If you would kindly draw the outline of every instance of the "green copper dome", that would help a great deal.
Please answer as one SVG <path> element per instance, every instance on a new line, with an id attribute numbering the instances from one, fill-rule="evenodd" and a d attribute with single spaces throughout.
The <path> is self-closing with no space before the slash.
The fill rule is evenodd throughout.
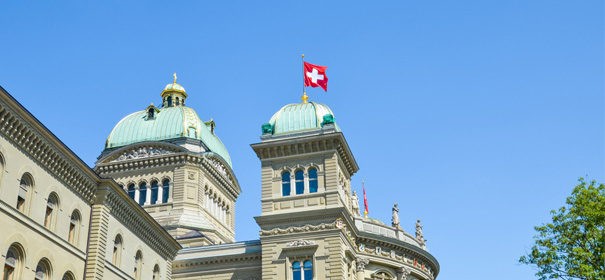
<path id="1" fill-rule="evenodd" d="M 272 116 L 269 122 L 263 126 L 263 133 L 266 134 L 271 133 L 275 135 L 280 134 L 285 134 L 310 130 L 320 129 L 325 123 L 334 123 L 334 115 L 331 109 L 327 106 L 323 104 L 312 102 L 307 103 L 295 103 L 286 105 L 283 107 Z M 338 130 L 337 125 L 336 128 Z"/>
<path id="2" fill-rule="evenodd" d="M 133 113 L 123 118 L 113 129 L 107 139 L 105 148 L 109 149 L 147 141 L 161 141 L 185 137 L 202 141 L 209 150 L 219 155 L 231 166 L 231 160 L 228 152 L 226 148 L 219 138 L 214 133 L 214 121 L 204 123 L 199 117 L 194 109 L 184 106 L 186 95 L 184 88 L 176 83 L 176 77 L 175 82 L 167 85 L 162 93 L 163 101 L 163 108 L 158 108 L 151 105 L 144 110 Z"/>

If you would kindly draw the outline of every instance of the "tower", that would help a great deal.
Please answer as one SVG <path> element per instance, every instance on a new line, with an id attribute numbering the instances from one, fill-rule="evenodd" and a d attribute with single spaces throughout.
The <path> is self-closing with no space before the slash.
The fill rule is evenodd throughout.
<path id="1" fill-rule="evenodd" d="M 226 148 L 215 133 L 215 124 L 213 120 L 203 122 L 194 109 L 186 106 L 187 92 L 177 81 L 175 73 L 173 82 L 168 84 L 161 93 L 162 104 L 159 108 L 152 104 L 141 110 L 128 115 L 119 121 L 108 136 L 105 147 L 96 164 L 95 169 L 101 176 L 110 177 L 117 181 L 127 193 L 185 247 L 233 242 L 235 238 L 234 221 L 235 202 L 241 190 L 232 169 L 230 157 Z"/>
<path id="2" fill-rule="evenodd" d="M 307 275 L 323 275 L 330 279 L 347 279 L 347 275 L 351 274 L 354 258 L 355 239 L 351 233 L 355 225 L 352 203 L 350 184 L 350 178 L 358 170 L 358 166 L 338 125 L 330 108 L 323 104 L 303 101 L 302 103 L 288 104 L 275 113 L 268 123 L 262 126 L 261 142 L 251 145 L 261 162 L 261 215 L 255 218 L 261 229 L 260 238 L 262 249 L 262 279 L 291 279 L 286 275 L 294 275 L 294 279 L 310 279 Z"/>

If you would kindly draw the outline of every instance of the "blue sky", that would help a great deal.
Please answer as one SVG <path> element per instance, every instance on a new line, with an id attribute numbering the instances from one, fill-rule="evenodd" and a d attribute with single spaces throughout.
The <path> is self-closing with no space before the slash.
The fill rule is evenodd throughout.
<path id="1" fill-rule="evenodd" d="M 212 118 L 217 122 L 216 131 L 228 148 L 243 192 L 237 203 L 237 240 L 257 239 L 259 230 L 252 217 L 260 213 L 260 164 L 249 145 L 259 141 L 260 127 L 283 105 L 301 100 L 301 52 L 312 63 L 328 66 L 329 93 L 310 88 L 310 100 L 330 105 L 361 168 L 352 181 L 358 191 L 363 178 L 366 182 L 371 216 L 389 223 L 392 203 L 399 202 L 402 227 L 412 233 L 416 218 L 423 221 L 429 250 L 441 263 L 440 279 L 535 279 L 533 268 L 517 264 L 518 257 L 530 249 L 534 226 L 548 221 L 550 210 L 561 206 L 580 176 L 605 182 L 604 6 L 603 1 L 387 1 L 370 4 L 366 1 L 297 2 L 283 1 L 161 1 L 149 2 L 103 1 L 2 2 L 0 22 L 0 84 L 90 165 L 94 164 L 112 127 L 125 115 L 160 101 L 160 93 L 176 71 L 189 94 L 188 104 L 205 120 Z"/>

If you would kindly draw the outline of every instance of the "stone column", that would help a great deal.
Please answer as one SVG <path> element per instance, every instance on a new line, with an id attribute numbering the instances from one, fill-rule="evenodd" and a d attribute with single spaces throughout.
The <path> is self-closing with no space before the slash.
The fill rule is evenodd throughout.
<path id="1" fill-rule="evenodd" d="M 369 260 L 364 258 L 357 258 L 356 261 L 356 265 L 357 279 L 359 280 L 363 280 L 365 276 L 365 267 L 368 263 L 369 265 Z"/>

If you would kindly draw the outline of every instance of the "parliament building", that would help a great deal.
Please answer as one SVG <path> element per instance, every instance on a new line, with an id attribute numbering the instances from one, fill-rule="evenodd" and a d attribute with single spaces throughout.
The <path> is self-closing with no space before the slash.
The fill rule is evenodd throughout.
<path id="1" fill-rule="evenodd" d="M 4 280 L 34 279 L 55 280 L 96 279 L 161 280 L 176 279 L 223 279 L 227 280 L 280 279 L 286 280 L 357 279 L 434 280 L 439 272 L 439 263 L 427 250 L 419 220 L 414 233 L 405 232 L 400 226 L 397 205 L 393 206 L 392 220 L 389 225 L 360 213 L 358 195 L 351 190 L 351 178 L 358 170 L 358 165 L 332 110 L 326 105 L 308 101 L 305 94 L 301 103 L 283 105 L 265 124 L 259 124 L 261 134 L 258 142 L 250 145 L 260 161 L 261 185 L 245 188 L 261 188 L 260 215 L 254 218 L 260 228 L 259 239 L 249 241 L 235 241 L 235 213 L 237 199 L 242 190 L 227 149 L 216 134 L 214 120 L 202 121 L 193 108 L 187 107 L 188 93 L 175 79 L 161 91 L 159 106 L 150 105 L 119 120 L 109 135 L 94 167 L 89 167 L 11 95 L 0 86 L 0 260 L 4 265 L 0 278 Z"/>

